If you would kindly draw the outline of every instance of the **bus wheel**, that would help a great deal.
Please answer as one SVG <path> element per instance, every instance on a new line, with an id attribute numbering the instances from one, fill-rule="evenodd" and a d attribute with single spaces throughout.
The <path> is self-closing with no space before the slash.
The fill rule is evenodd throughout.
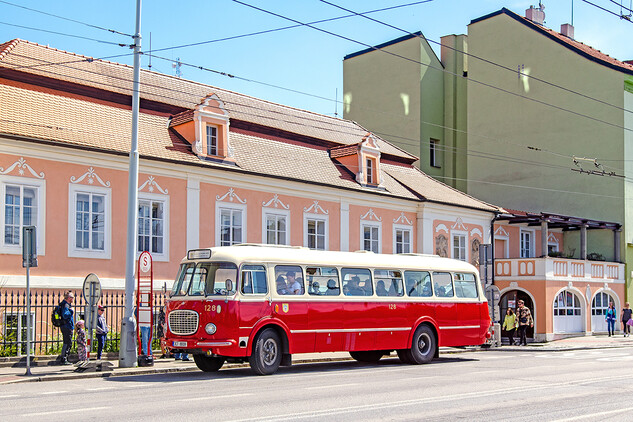
<path id="1" fill-rule="evenodd" d="M 383 351 L 350 351 L 350 356 L 357 361 L 361 362 L 374 363 L 380 360 L 384 353 Z"/>
<path id="2" fill-rule="evenodd" d="M 197 367 L 201 370 L 205 372 L 217 372 L 223 365 L 226 359 L 219 357 L 211 357 L 201 354 L 194 354 L 193 357 Z"/>
<path id="3" fill-rule="evenodd" d="M 398 349 L 397 352 L 398 357 L 402 363 L 409 364 L 413 364 L 414 362 L 412 359 L 411 354 L 411 350 L 409 349 Z"/>
<path id="4" fill-rule="evenodd" d="M 431 328 L 426 325 L 420 325 L 414 333 L 412 344 L 410 351 L 410 356 L 413 364 L 423 364 L 431 362 L 435 355 L 437 346 L 435 336 Z"/>
<path id="5" fill-rule="evenodd" d="M 254 345 L 253 352 L 249 358 L 250 365 L 253 371 L 260 375 L 268 375 L 276 372 L 280 365 L 282 356 L 281 341 L 274 329 L 267 328 L 258 335 Z"/>

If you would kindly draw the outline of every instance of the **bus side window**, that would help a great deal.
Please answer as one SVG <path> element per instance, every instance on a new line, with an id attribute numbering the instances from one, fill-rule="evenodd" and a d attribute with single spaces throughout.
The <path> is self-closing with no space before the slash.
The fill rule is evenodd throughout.
<path id="1" fill-rule="evenodd" d="M 373 295 L 372 279 L 369 269 L 348 268 L 344 268 L 341 270 L 341 274 L 343 281 L 343 291 L 345 296 L 369 296 Z"/>
<path id="2" fill-rule="evenodd" d="M 242 265 L 242 286 L 241 290 L 243 294 L 266 294 L 268 290 L 265 267 L 261 265 Z"/>
<path id="3" fill-rule="evenodd" d="M 403 296 L 402 277 L 401 271 L 395 270 L 374 270 L 374 276 L 376 283 L 376 296 Z"/>
<path id="4" fill-rule="evenodd" d="M 474 274 L 464 273 L 455 273 L 454 276 L 455 292 L 457 297 L 468 298 L 477 298 L 478 296 L 476 278 Z"/>
<path id="5" fill-rule="evenodd" d="M 303 271 L 300 266 L 292 265 L 277 265 L 275 268 L 275 273 L 276 287 L 278 294 L 293 295 L 302 295 L 305 291 L 303 277 Z"/>
<path id="6" fill-rule="evenodd" d="M 407 295 L 411 297 L 429 297 L 433 295 L 433 291 L 431 285 L 431 280 L 430 273 L 426 271 L 405 271 L 405 284 Z"/>
<path id="7" fill-rule="evenodd" d="M 436 296 L 441 297 L 453 297 L 454 295 L 453 293 L 452 278 L 450 273 L 442 272 L 434 272 L 433 277 L 434 287 Z"/>
<path id="8" fill-rule="evenodd" d="M 332 267 L 306 267 L 306 274 L 308 283 L 308 293 L 311 295 L 339 295 L 340 293 L 338 272 L 336 268 Z"/>

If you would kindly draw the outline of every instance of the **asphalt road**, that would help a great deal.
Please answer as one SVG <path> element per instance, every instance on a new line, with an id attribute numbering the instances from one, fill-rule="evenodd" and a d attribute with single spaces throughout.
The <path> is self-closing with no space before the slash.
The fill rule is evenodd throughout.
<path id="1" fill-rule="evenodd" d="M 602 421 L 630 421 L 633 417 L 633 348 L 562 352 L 524 352 L 483 351 L 444 355 L 429 365 L 415 366 L 400 364 L 397 358 L 386 358 L 374 365 L 346 362 L 304 364 L 286 368 L 271 376 L 255 376 L 246 368 L 222 370 L 214 374 L 196 372 L 27 383 L 0 386 L 0 420 L 13 422 L 24 421 L 78 420 L 227 421 L 292 421 L 296 420 L 377 421 L 425 420 L 434 421 Z"/>

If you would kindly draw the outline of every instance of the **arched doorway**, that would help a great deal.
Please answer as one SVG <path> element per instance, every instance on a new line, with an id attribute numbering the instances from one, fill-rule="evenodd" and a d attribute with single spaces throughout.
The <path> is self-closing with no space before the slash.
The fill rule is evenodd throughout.
<path id="1" fill-rule="evenodd" d="M 519 300 L 523 300 L 525 306 L 529 308 L 532 313 L 533 319 L 535 318 L 535 310 L 533 301 L 529 294 L 520 290 L 510 290 L 503 294 L 499 302 L 500 319 L 499 323 L 502 325 L 508 308 L 512 308 L 513 311 L 516 312 L 517 304 Z M 534 338 L 534 327 L 528 327 L 526 334 L 526 338 Z M 502 340 L 507 339 L 507 335 L 503 329 L 502 332 Z"/>
<path id="2" fill-rule="evenodd" d="M 553 329 L 554 333 L 584 333 L 582 305 L 582 298 L 575 292 L 571 290 L 563 290 L 555 297 L 553 305 L 554 306 L 553 319 Z"/>
<path id="3" fill-rule="evenodd" d="M 605 318 L 606 313 L 609 303 L 613 303 L 617 311 L 618 308 L 618 304 L 614 295 L 613 292 L 603 290 L 596 293 L 592 301 L 591 310 L 591 322 L 592 332 L 607 332 L 608 330 Z M 616 323 L 615 329 L 619 331 L 619 323 Z M 618 313 L 616 322 L 620 320 L 620 318 Z"/>

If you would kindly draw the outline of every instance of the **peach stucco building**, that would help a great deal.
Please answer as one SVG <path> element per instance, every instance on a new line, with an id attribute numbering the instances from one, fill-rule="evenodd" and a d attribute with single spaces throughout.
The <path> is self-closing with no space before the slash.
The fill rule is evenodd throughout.
<path id="1" fill-rule="evenodd" d="M 436 253 L 477 263 L 479 244 L 490 242 L 490 221 L 501 210 L 432 179 L 411 165 L 418 159 L 352 122 L 292 108 L 203 84 L 144 70 L 141 76 L 139 211 L 138 251 L 149 250 L 153 255 L 155 288 L 170 284 L 187 249 L 248 242 L 283 244 L 342 251 L 367 250 L 388 254 L 401 252 Z M 39 266 L 31 271 L 32 288 L 53 289 L 79 288 L 87 273 L 97 273 L 105 289 L 124 289 L 128 156 L 131 128 L 131 67 L 73 54 L 17 39 L 0 45 L 0 219 L 3 235 L 0 241 L 0 288 L 15 289 L 24 287 L 24 271 L 21 265 L 21 226 L 37 226 Z"/>

